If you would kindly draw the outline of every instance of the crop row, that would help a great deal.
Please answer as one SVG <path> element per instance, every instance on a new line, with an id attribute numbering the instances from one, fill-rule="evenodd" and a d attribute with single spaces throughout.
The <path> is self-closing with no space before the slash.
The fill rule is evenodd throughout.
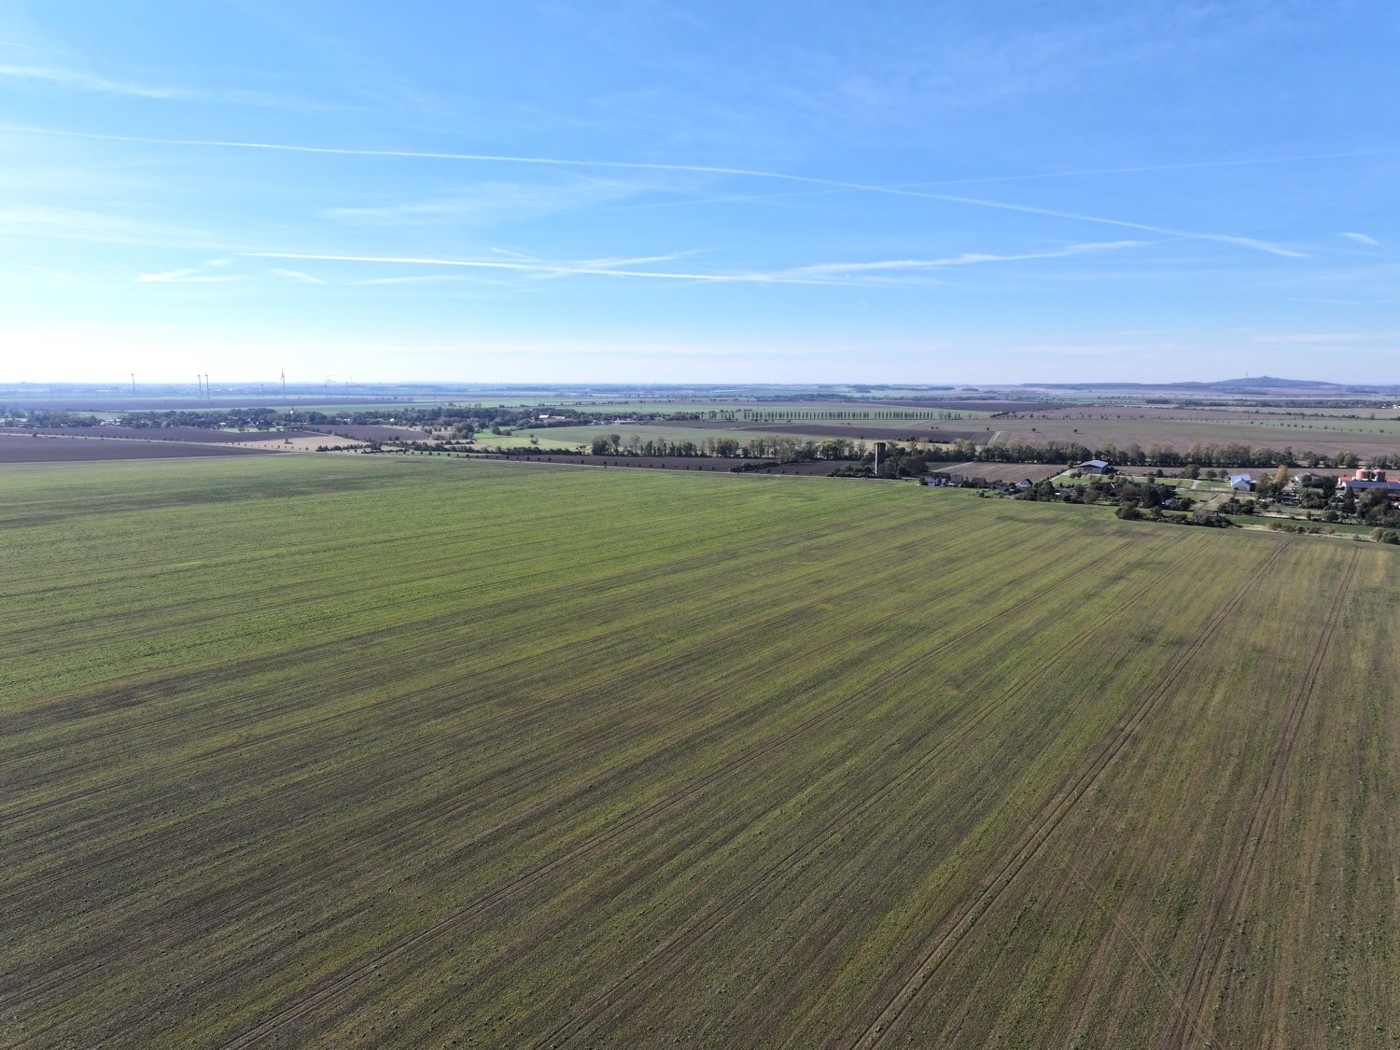
<path id="1" fill-rule="evenodd" d="M 1248 1045 L 1388 1045 L 1398 1008 L 1396 710 L 1376 683 L 1395 674 L 1390 550 L 1295 537 L 1155 529 L 1070 507 L 960 499 L 917 487 L 430 461 L 287 459 L 16 469 L 0 519 L 8 573 L 0 597 L 1 849 L 0 1042 L 13 1046 L 498 1045 Z"/>

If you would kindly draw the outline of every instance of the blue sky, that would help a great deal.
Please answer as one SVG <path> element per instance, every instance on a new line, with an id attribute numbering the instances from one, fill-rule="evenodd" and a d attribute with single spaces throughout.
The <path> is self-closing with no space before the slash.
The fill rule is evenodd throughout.
<path id="1" fill-rule="evenodd" d="M 305 0 L 125 0 L 3 0 L 0 24 L 0 381 L 274 379 L 284 368 L 289 380 L 998 382 L 1217 379 L 1245 374 L 1400 383 L 1400 72 L 1400 13 L 1391 2 L 865 2 L 396 3 Z"/>

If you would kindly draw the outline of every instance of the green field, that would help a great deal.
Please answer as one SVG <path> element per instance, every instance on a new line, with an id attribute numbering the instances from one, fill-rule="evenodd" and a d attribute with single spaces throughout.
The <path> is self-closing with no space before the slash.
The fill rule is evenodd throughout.
<path id="1" fill-rule="evenodd" d="M 0 472 L 0 917 L 0 1045 L 11 1047 L 863 1046 L 1392 1047 L 1400 1043 L 1400 797 L 1396 550 L 1378 544 L 1118 521 L 1102 509 L 980 499 L 910 485 L 571 468 L 444 458 L 289 457 L 5 467 Z"/>
<path id="2" fill-rule="evenodd" d="M 561 426 L 538 429 L 518 429 L 506 438 L 481 432 L 474 437 L 479 446 L 520 447 L 530 444 L 530 437 L 537 437 L 539 446 L 570 449 L 580 446 L 589 447 L 594 437 L 618 434 L 625 449 L 630 437 L 635 436 L 642 441 L 661 439 L 674 443 L 692 442 L 699 446 L 706 438 L 737 440 L 742 447 L 751 438 L 774 435 L 792 437 L 758 427 L 742 429 L 720 425 L 685 426 L 665 423 L 638 422 L 581 426 Z M 871 430 L 872 438 L 881 436 Z"/>
<path id="3" fill-rule="evenodd" d="M 1082 416 L 1071 410 L 1045 418 L 1026 416 L 1016 419 L 994 419 L 991 424 L 1005 441 L 1075 441 L 1093 450 L 1111 444 L 1121 450 L 1134 443 L 1144 447 L 1160 443 L 1184 452 L 1197 443 L 1236 443 L 1258 448 L 1293 449 L 1296 454 L 1308 450 L 1329 455 L 1349 450 L 1363 457 L 1400 452 L 1400 422 L 1390 419 L 1311 418 L 1291 420 L 1268 416 L 1235 418 L 1219 411 L 1194 416 L 1189 410 L 1137 412 L 1125 409 L 1122 414 L 1086 413 Z"/>

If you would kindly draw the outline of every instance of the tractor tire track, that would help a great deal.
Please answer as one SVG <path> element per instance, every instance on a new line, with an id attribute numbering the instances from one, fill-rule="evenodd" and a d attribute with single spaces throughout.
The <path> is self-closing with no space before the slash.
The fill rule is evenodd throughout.
<path id="1" fill-rule="evenodd" d="M 374 957 L 351 966 L 298 1001 L 220 1044 L 224 1050 L 250 1046 L 335 1000 L 374 975 L 380 967 L 428 944 L 539 882 L 569 862 L 597 852 L 641 826 L 679 808 L 714 785 L 780 749 L 790 741 L 845 712 L 850 698 L 844 703 L 834 704 L 804 719 L 779 734 L 751 748 L 673 794 L 613 824 L 606 831 L 540 863 L 441 920 L 399 941 Z M 853 697 L 865 697 L 908 676 L 945 651 L 978 636 L 1010 612 L 1034 602 L 1058 587 L 1052 580 L 1010 608 L 978 620 L 912 661 L 886 672 L 856 692 Z M 1106 554 L 1115 555 L 1127 550 L 1133 543 L 1128 539 Z M 828 648 L 825 644 L 813 648 L 813 653 Z M 891 616 L 908 615 L 908 608 Z"/>
<path id="2" fill-rule="evenodd" d="M 1265 574 L 1281 557 L 1288 544 L 1280 542 L 1256 570 L 1245 578 L 1195 635 L 1190 643 L 1153 687 L 1120 717 L 1116 728 L 1075 777 L 1061 787 L 975 898 L 939 924 L 943 932 L 908 957 L 898 971 L 909 975 L 889 993 L 884 1006 L 849 1045 L 877 1047 L 898 1022 L 918 994 L 975 929 L 982 916 L 1001 900 L 1022 870 L 1035 858 L 1059 825 L 1095 783 L 1141 725 L 1195 663 L 1212 633 L 1240 607 L 1258 575 Z"/>
<path id="3" fill-rule="evenodd" d="M 921 741 L 938 733 L 940 741 L 875 790 L 831 811 L 829 818 L 788 853 L 764 867 L 753 882 L 762 886 L 820 850 L 838 832 L 876 807 L 884 798 L 933 765 L 958 752 L 966 740 L 998 712 L 1035 687 L 1059 660 L 1073 653 L 1158 585 L 1154 579 L 1148 579 L 1094 622 L 1038 660 L 1038 669 L 975 711 L 962 724 L 945 733 L 947 719 L 939 719 L 924 732 Z M 721 899 L 659 943 L 606 988 L 598 992 L 573 1015 L 534 1043 L 537 1047 L 558 1046 L 575 1039 L 585 1038 L 682 966 L 688 957 L 675 955 L 673 949 L 680 943 L 693 947 L 708 943 L 743 904 L 757 896 L 753 889 L 746 885 Z M 795 988 L 770 1002 L 768 1013 L 778 1015 L 790 1008 L 802 989 Z M 841 935 L 839 930 L 822 949 L 829 952 Z M 650 979 L 646 984 L 637 983 L 636 976 L 644 970 Z M 845 890 L 858 875 L 839 886 L 838 893 Z"/>
<path id="4" fill-rule="evenodd" d="M 309 868 L 326 878 L 353 867 L 369 855 L 400 845 L 427 826 L 481 806 L 472 789 L 491 781 L 494 771 L 487 771 L 464 784 L 457 784 L 443 805 L 429 808 L 410 804 L 374 822 L 394 830 L 356 839 L 353 848 L 341 851 L 333 865 L 315 859 L 269 879 L 265 870 L 252 873 L 242 891 L 228 896 L 216 924 L 235 919 L 306 876 Z M 548 739 L 580 734 L 584 742 L 543 766 L 522 770 L 502 785 L 507 793 L 587 757 L 601 746 L 614 750 L 661 726 L 700 710 L 733 688 L 728 685 L 702 693 L 684 706 L 668 708 L 628 728 L 622 735 L 602 733 L 599 725 L 587 724 L 581 734 L 576 724 Z M 700 641 L 643 668 L 630 668 L 607 682 L 611 688 L 624 689 L 655 674 L 657 662 L 672 662 L 755 631 L 779 630 L 810 614 L 804 602 L 757 622 L 740 623 L 716 639 Z M 201 754 L 199 760 L 249 748 L 263 750 L 278 741 L 294 739 L 319 725 L 328 725 L 350 716 L 343 711 L 268 734 L 231 743 Z M 342 783 L 354 783 L 383 758 L 373 755 L 339 767 L 335 772 L 284 796 L 282 810 L 297 810 L 303 796 Z M 108 963 L 104 954 L 90 953 L 80 962 L 25 986 L 29 1001 Z M 165 829 L 159 836 L 134 839 L 103 855 L 102 864 L 109 868 L 137 856 L 160 850 L 166 841 L 180 842 L 182 828 Z M 207 930 L 166 915 L 145 924 L 149 929 L 160 930 L 162 944 L 200 935 Z M 474 844 L 507 831 L 560 802 L 553 797 L 490 828 L 474 839 Z M 28 880 L 22 890 L 28 900 L 48 885 L 60 884 L 72 874 L 59 868 L 44 878 Z M 483 729 L 514 720 L 528 728 L 537 720 L 550 720 L 544 711 L 523 722 L 517 713 L 505 712 L 480 724 Z M 879 578 L 835 595 L 840 599 L 854 599 L 887 586 Z M 394 752 L 399 762 L 441 745 L 433 738 Z M 866 625 L 869 631 L 910 613 L 902 607 Z M 67 796 L 63 802 L 104 795 L 113 789 L 105 786 Z M 797 658 L 810 658 L 827 647 L 819 644 L 808 649 Z M 186 763 L 173 763 L 163 771 L 177 773 Z M 566 703 L 574 694 L 571 689 L 557 700 Z M 715 725 L 700 726 L 696 732 L 713 732 Z M 57 800 L 34 807 L 40 809 L 59 804 Z M 733 717 L 748 717 L 748 710 Z"/>
<path id="5" fill-rule="evenodd" d="M 292 867 L 269 880 L 264 869 L 250 875 L 243 890 L 229 898 L 217 917 L 182 921 L 178 915 L 151 918 L 143 924 L 164 945 L 177 945 L 250 912 L 274 895 L 304 879 L 309 868 L 329 878 L 362 862 L 365 857 L 403 843 L 422 828 L 480 806 L 480 802 L 464 789 L 453 791 L 446 805 L 424 812 L 421 806 L 408 808 L 393 831 L 356 839 L 354 847 L 341 853 L 332 866 L 320 858 Z M 671 808 L 739 768 L 749 764 L 842 709 L 836 706 L 795 726 L 768 743 L 712 773 L 663 806 L 653 806 L 605 832 L 606 842 L 584 843 L 479 900 L 461 914 L 464 919 L 532 884 L 566 861 L 607 844 L 639 824 Z M 83 959 L 25 984 L 25 1002 L 31 1003 L 61 989 L 64 984 L 111 963 L 114 954 L 127 955 L 134 946 L 128 942 L 108 952 L 87 954 Z M 727 640 L 792 624 L 810 614 L 805 601 L 757 623 L 744 623 L 716 639 L 702 640 L 664 658 L 670 663 Z M 1059 587 L 1060 577 L 1079 570 L 1072 566 L 1053 578 L 1043 578 L 1039 591 L 989 615 L 947 639 L 926 655 L 930 659 L 986 630 L 1003 617 Z M 472 846 L 479 849 L 490 838 L 510 831 L 544 810 L 558 806 L 559 798 L 548 799 L 474 836 Z M 727 686 L 701 694 L 682 709 L 672 708 L 658 713 L 648 725 L 629 731 L 628 739 L 642 735 L 656 723 L 668 723 L 709 703 L 731 689 Z M 162 839 L 133 841 L 102 859 L 108 866 L 158 848 Z M 877 578 L 828 596 L 826 600 L 847 600 L 888 587 L 888 580 Z M 905 605 L 843 637 L 852 639 L 911 614 Z M 227 745 L 219 751 L 266 746 L 273 740 L 304 732 L 301 726 L 251 741 Z M 335 782 L 353 778 L 382 759 L 372 756 L 336 772 Z M 555 768 L 585 758 L 598 747 L 585 745 L 550 764 Z M 649 678 L 655 669 L 650 667 L 620 674 L 617 680 L 624 684 Z M 542 771 L 531 768 L 511 779 L 516 788 L 540 777 Z M 1020 581 L 1010 581 L 988 594 L 989 599 L 1023 589 Z M 798 661 L 817 655 L 832 645 L 826 640 L 793 657 Z M 429 739 L 397 754 L 407 757 L 437 743 Z M 1116 557 L 1132 545 L 1126 541 L 1105 553 Z M 604 742 L 609 749 L 626 742 L 613 735 Z M 520 717 L 507 711 L 492 721 L 503 721 Z M 598 733 L 589 731 L 585 741 L 597 741 Z M 715 726 L 702 726 L 697 732 L 714 732 Z M 812 574 L 829 571 L 829 567 L 818 565 Z M 102 794 L 109 789 L 99 788 L 82 794 Z M 66 873 L 54 872 L 49 881 L 61 879 Z M 179 828 L 167 833 L 167 837 L 179 838 Z M 30 895 L 37 886 L 32 881 L 25 889 Z M 339 712 L 327 721 L 343 717 Z"/>
<path id="6" fill-rule="evenodd" d="M 246 751 L 258 751 L 318 729 L 332 729 L 335 724 L 361 715 L 378 704 L 377 700 L 347 711 L 336 711 L 261 734 L 250 734 L 193 756 L 142 771 L 127 778 L 10 810 L 0 818 L 0 829 L 53 808 L 116 793 L 149 780 L 152 775 L 174 775 L 192 764 Z M 594 685 L 616 693 L 654 678 L 658 670 L 681 666 L 697 654 L 750 636 L 784 629 L 810 615 L 810 603 L 803 600 L 756 621 L 732 621 L 727 630 L 703 638 L 642 665 L 630 666 Z M 513 724 L 523 731 L 555 721 L 553 707 L 574 701 L 579 687 L 573 686 L 523 716 L 520 712 L 506 711 L 473 724 L 473 732 L 478 736 L 502 725 Z M 628 739 L 701 708 L 724 691 L 712 689 L 680 708 L 670 707 L 628 731 Z M 854 601 L 889 586 L 884 578 L 867 578 L 860 584 L 823 596 L 826 602 Z M 367 767 L 383 761 L 378 755 L 339 767 L 333 777 L 320 779 L 319 785 L 354 777 Z M 539 662 L 537 657 L 523 656 L 480 672 L 502 678 Z M 592 739 L 599 728 L 591 723 L 582 727 L 576 724 L 540 739 L 550 745 L 571 735 Z M 395 752 L 396 758 L 406 758 L 437 745 L 434 739 Z M 868 629 L 876 628 L 910 613 L 905 607 L 869 623 Z M 989 593 L 989 601 L 1020 587 L 1010 582 Z M 556 768 L 577 757 L 578 752 L 572 750 L 551 764 Z M 798 655 L 805 659 L 829 647 L 825 642 Z M 408 694 L 428 702 L 439 687 L 431 687 L 421 694 Z M 819 565 L 803 576 L 809 579 L 831 570 Z M 167 796 L 147 796 L 142 803 L 148 809 Z M 528 770 L 511 783 L 524 782 L 539 774 Z M 461 787 L 472 788 L 490 777 L 489 773 Z M 407 806 L 401 818 L 409 819 L 414 810 Z M 145 844 L 133 844 L 132 852 L 147 848 Z M 626 740 L 615 736 L 611 738 L 613 745 Z M 450 706 L 461 709 L 455 700 Z"/>
<path id="7" fill-rule="evenodd" d="M 1198 950 L 1188 975 L 1186 993 L 1194 1011 L 1203 1016 L 1221 979 L 1234 930 L 1265 839 L 1276 816 L 1277 803 L 1304 716 L 1317 687 L 1356 574 L 1361 551 L 1354 551 L 1330 600 L 1322 629 L 1307 652 L 1301 677 L 1291 694 L 1267 773 L 1252 802 L 1244 832 L 1223 884 L 1219 886 L 1203 927 Z M 1169 1034 L 1168 1043 L 1175 1046 L 1212 1045 L 1225 1042 L 1212 1036 L 1203 1044 L 1192 1043 L 1191 1035 L 1176 1025 Z M 1231 994 L 1238 988 L 1238 970 L 1228 978 L 1217 1008 L 1217 1016 L 1223 1015 Z"/>
<path id="8" fill-rule="evenodd" d="M 614 690 L 653 677 L 658 665 L 685 660 L 696 653 L 757 631 L 769 630 L 809 614 L 809 601 L 799 601 L 763 620 L 737 623 L 720 634 L 710 636 L 643 666 L 631 666 L 606 681 Z M 0 814 L 0 829 L 26 818 L 54 808 L 149 781 L 152 775 L 177 771 L 187 763 L 183 760 L 159 766 L 144 766 L 124 780 L 110 781 L 99 787 L 77 791 L 26 806 L 13 807 Z M 345 649 L 387 638 L 381 628 L 371 627 L 358 634 L 291 650 L 273 659 L 253 662 L 260 672 L 268 673 L 300 666 L 317 657 L 338 657 Z M 330 728 L 336 722 L 362 712 L 360 707 L 348 712 L 336 712 L 308 720 L 284 730 L 256 735 L 201 753 L 201 759 L 244 749 L 260 749 L 288 735 L 319 727 Z M 493 676 L 505 679 L 575 650 L 579 643 L 573 640 L 476 670 L 477 677 Z M 183 691 L 195 692 L 228 679 L 228 664 L 220 662 L 192 676 L 187 673 L 174 676 Z M 826 601 L 854 599 L 888 585 L 883 579 L 865 579 L 858 585 L 825 596 Z M 828 563 L 819 562 L 793 579 L 793 583 L 814 580 L 834 571 Z M 143 730 L 188 719 L 187 712 L 177 711 L 142 723 Z M 616 598 L 613 606 L 622 611 L 632 605 L 636 581 L 632 579 Z M 425 633 L 421 622 L 397 626 L 392 637 L 419 638 Z M 748 592 L 728 593 L 715 607 L 732 605 Z M 210 731 L 226 731 L 241 723 L 237 719 L 212 724 Z M 483 729 L 520 716 L 516 713 L 506 713 L 481 725 Z M 18 724 L 7 726 L 6 733 L 18 733 L 23 727 Z M 748 589 L 761 592 L 768 584 L 759 583 Z M 370 668 L 365 677 L 376 680 L 378 672 Z M 915 547 L 918 541 L 909 541 L 898 549 Z M 1006 584 L 992 595 L 1013 589 Z M 577 689 L 570 690 L 564 698 L 576 695 Z M 543 718 L 548 714 L 542 710 L 536 717 Z"/>

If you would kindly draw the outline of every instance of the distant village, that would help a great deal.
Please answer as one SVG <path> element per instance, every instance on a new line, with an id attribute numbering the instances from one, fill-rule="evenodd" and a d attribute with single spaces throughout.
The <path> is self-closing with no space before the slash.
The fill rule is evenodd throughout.
<path id="1" fill-rule="evenodd" d="M 988 493 L 1022 499 L 1076 503 L 1118 503 L 1119 517 L 1183 521 L 1190 512 L 1189 523 L 1228 526 L 1234 516 L 1255 517 L 1261 525 L 1306 522 L 1364 525 L 1380 530 L 1373 538 L 1391 543 L 1400 542 L 1400 480 L 1390 479 L 1386 470 L 1360 467 L 1348 475 L 1310 471 L 1294 473 L 1282 465 L 1265 478 L 1251 474 L 1190 467 L 1171 477 L 1160 470 L 1145 474 L 1128 474 L 1104 459 L 1082 461 L 1070 470 L 1039 479 L 994 479 L 969 473 L 934 470 L 924 481 L 926 485 L 980 489 Z"/>

